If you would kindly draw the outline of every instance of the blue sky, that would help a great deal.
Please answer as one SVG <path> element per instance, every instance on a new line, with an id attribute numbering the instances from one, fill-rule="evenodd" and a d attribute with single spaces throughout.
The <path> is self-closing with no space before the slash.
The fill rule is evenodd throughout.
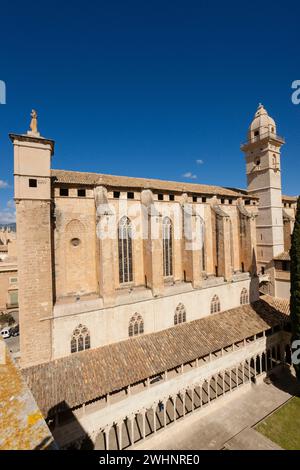
<path id="1" fill-rule="evenodd" d="M 276 121 L 279 134 L 285 136 L 287 142 L 282 151 L 282 176 L 284 193 L 299 194 L 300 108 L 291 102 L 291 83 L 300 78 L 299 35 L 300 2 L 253 2 L 155 1 L 137 1 L 33 2 L 14 2 L 1 5 L 0 53 L 0 79 L 5 81 L 7 89 L 7 103 L 0 106 L 0 221 L 13 220 L 13 166 L 12 147 L 8 137 L 9 132 L 23 133 L 28 130 L 31 108 L 37 108 L 39 115 L 39 129 L 42 135 L 57 141 L 52 167 L 58 168 L 167 179 L 230 186 L 245 187 L 245 162 L 239 147 L 245 139 L 248 126 L 260 101 Z"/>

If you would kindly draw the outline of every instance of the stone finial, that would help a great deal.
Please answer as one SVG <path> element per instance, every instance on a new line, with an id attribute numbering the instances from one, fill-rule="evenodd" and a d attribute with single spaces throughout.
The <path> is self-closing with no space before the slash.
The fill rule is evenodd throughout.
<path id="1" fill-rule="evenodd" d="M 37 111 L 33 109 L 32 108 L 31 115 L 30 129 L 27 133 L 27 134 L 32 136 L 39 137 L 40 135 L 40 134 L 38 131 Z"/>

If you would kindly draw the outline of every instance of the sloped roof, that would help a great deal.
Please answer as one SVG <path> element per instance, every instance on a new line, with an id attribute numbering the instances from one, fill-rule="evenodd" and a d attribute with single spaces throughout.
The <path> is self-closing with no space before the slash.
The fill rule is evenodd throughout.
<path id="1" fill-rule="evenodd" d="M 289 261 L 290 261 L 290 256 L 288 251 L 284 251 L 286 252 L 283 252 L 275 257 L 274 256 L 274 260 Z"/>
<path id="2" fill-rule="evenodd" d="M 261 300 L 251 305 L 247 305 L 185 323 L 155 333 L 147 334 L 98 348 L 75 353 L 57 360 L 23 369 L 23 374 L 45 416 L 52 408 L 66 405 L 71 408 L 118 390 L 186 363 L 207 355 L 212 352 L 259 333 L 288 320 L 287 316 L 264 300 Z"/>
<path id="3" fill-rule="evenodd" d="M 261 298 L 273 308 L 285 315 L 290 315 L 290 300 L 288 299 L 270 296 L 271 295 L 265 295 Z"/>
<path id="4" fill-rule="evenodd" d="M 294 196 L 282 195 L 282 200 L 292 202 L 297 202 L 297 196 Z"/>
<path id="5" fill-rule="evenodd" d="M 0 410 L 0 450 L 22 450 L 47 449 L 56 448 L 52 435 L 27 385 L 19 370 L 14 363 L 7 349 L 3 339 L 0 336 L 0 395 L 1 399 Z"/>
<path id="6" fill-rule="evenodd" d="M 104 185 L 114 187 L 134 188 L 143 189 L 149 189 L 165 191 L 182 192 L 197 193 L 202 194 L 231 196 L 232 197 L 245 197 L 241 192 L 218 186 L 208 185 L 180 182 L 168 181 L 156 179 L 140 178 L 102 174 L 72 171 L 58 170 L 51 170 L 51 175 L 54 182 L 65 184 L 70 184 L 89 185 L 93 186 L 100 185 Z"/>

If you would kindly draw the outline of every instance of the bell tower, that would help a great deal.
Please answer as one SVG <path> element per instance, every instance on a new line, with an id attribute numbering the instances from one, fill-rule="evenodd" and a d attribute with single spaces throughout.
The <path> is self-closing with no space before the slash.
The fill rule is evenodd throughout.
<path id="1" fill-rule="evenodd" d="M 51 318 L 53 313 L 51 229 L 51 161 L 54 148 L 54 141 L 42 138 L 37 128 L 37 116 L 36 111 L 32 110 L 30 129 L 25 135 L 9 134 L 14 148 L 14 184 L 16 208 L 17 240 L 18 264 L 20 343 L 21 363 L 22 367 L 49 361 L 52 356 L 52 323 Z"/>
<path id="2" fill-rule="evenodd" d="M 250 195 L 259 197 L 258 215 L 256 227 L 257 233 L 257 259 L 258 269 L 266 268 L 273 258 L 284 251 L 281 178 L 280 153 L 281 146 L 285 143 L 284 139 L 277 134 L 275 121 L 269 115 L 261 103 L 259 105 L 253 120 L 248 130 L 248 140 L 240 147 L 245 154 L 247 179 L 247 188 Z"/>

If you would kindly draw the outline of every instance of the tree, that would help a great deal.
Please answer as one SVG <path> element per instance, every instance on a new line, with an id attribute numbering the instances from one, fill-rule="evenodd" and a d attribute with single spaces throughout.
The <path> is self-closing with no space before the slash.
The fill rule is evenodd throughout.
<path id="1" fill-rule="evenodd" d="M 297 209 L 295 223 L 293 232 L 292 236 L 292 240 L 290 252 L 291 266 L 291 280 L 290 313 L 292 332 L 292 336 L 291 341 L 300 340 L 300 195 L 297 202 Z M 294 364 L 295 371 L 297 376 L 298 380 L 300 380 L 300 364 Z"/>

